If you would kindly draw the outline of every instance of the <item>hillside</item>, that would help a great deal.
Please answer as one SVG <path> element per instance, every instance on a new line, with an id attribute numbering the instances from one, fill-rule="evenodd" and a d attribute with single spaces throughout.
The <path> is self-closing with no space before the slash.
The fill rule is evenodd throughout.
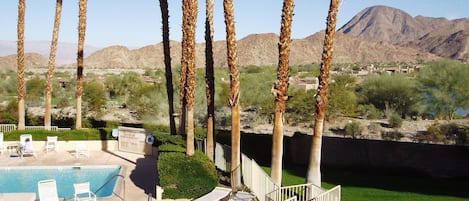
<path id="1" fill-rule="evenodd" d="M 30 68 L 41 67 L 47 67 L 48 63 L 48 59 L 41 55 L 37 53 L 27 53 L 26 52 L 24 62 L 25 60 L 25 67 L 26 69 Z M 17 58 L 16 54 L 14 55 L 10 55 L 2 57 L 0 57 L 0 71 L 5 70 L 11 70 L 16 71 L 17 67 Z"/>

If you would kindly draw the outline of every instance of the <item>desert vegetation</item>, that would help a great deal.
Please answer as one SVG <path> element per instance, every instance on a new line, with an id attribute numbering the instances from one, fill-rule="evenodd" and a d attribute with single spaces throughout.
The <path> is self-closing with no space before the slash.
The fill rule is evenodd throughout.
<path id="1" fill-rule="evenodd" d="M 467 90 L 463 88 L 469 81 L 467 64 L 451 61 L 439 61 L 427 63 L 406 65 L 419 66 L 417 71 L 407 74 L 400 73 L 388 74 L 383 70 L 363 76 L 356 73 L 369 64 L 335 64 L 330 89 L 330 97 L 327 112 L 327 120 L 332 123 L 340 119 L 357 120 L 349 133 L 344 125 L 335 128 L 344 130 L 340 134 L 346 133 L 346 136 L 360 137 L 357 126 L 372 128 L 363 130 L 373 131 L 379 134 L 391 131 L 382 129 L 394 129 L 393 132 L 398 132 L 403 125 L 425 119 L 442 120 L 450 120 L 465 119 L 464 109 L 469 105 Z M 147 69 L 143 74 L 132 72 L 102 75 L 89 72 L 84 82 L 83 103 L 85 121 L 100 120 L 110 120 L 131 123 L 167 124 L 168 110 L 164 70 Z M 241 89 L 240 102 L 242 110 L 242 128 L 253 129 L 260 125 L 271 124 L 273 120 L 274 105 L 271 90 L 276 78 L 276 70 L 274 66 L 246 66 L 240 68 Z M 285 115 L 286 126 L 311 128 L 315 109 L 312 103 L 316 90 L 306 90 L 298 84 L 292 84 L 288 91 L 289 97 Z M 73 75 L 62 73 L 55 73 L 53 101 L 53 125 L 73 127 L 73 105 L 75 104 Z M 25 72 L 26 84 L 27 125 L 42 125 L 43 115 L 44 99 L 45 75 Z M 215 68 L 215 82 L 216 128 L 223 129 L 230 125 L 231 119 L 229 112 L 229 74 L 223 68 Z M 11 71 L 0 73 L 1 107 L 0 123 L 17 123 L 16 82 L 16 72 Z M 194 116 L 197 127 L 206 127 L 206 108 L 205 85 L 203 69 L 197 69 Z M 459 143 L 466 142 L 467 134 L 458 134 L 457 141 L 451 133 L 440 135 L 449 137 L 424 137 L 431 134 L 430 130 L 423 133 L 415 134 L 415 140 L 420 142 Z M 316 77 L 319 73 L 319 66 L 314 64 L 291 67 L 291 78 L 303 79 Z M 390 66 L 405 64 L 374 63 L 375 69 L 384 69 Z M 179 85 L 174 85 L 174 98 L 179 100 Z M 364 120 L 382 122 L 375 125 L 360 123 Z M 179 80 L 180 72 L 173 73 L 173 80 Z M 175 110 L 179 111 L 179 104 L 175 104 Z M 459 125 L 467 127 L 467 123 Z"/>

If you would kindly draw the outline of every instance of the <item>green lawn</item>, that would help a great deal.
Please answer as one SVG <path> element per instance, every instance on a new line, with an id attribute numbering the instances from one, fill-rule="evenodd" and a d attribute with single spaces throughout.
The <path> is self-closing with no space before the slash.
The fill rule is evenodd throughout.
<path id="1" fill-rule="evenodd" d="M 342 201 L 363 201 L 367 200 L 392 201 L 448 201 L 465 201 L 469 200 L 469 181 L 467 178 L 453 179 L 434 179 L 413 174 L 394 171 L 386 171 L 366 170 L 338 168 L 323 168 L 322 173 L 322 187 L 327 189 L 340 184 L 342 188 Z M 305 167 L 294 167 L 292 168 L 285 168 L 283 172 L 283 186 L 299 184 L 303 184 L 305 180 L 306 171 Z M 270 172 L 270 168 L 265 167 L 266 172 Z"/>

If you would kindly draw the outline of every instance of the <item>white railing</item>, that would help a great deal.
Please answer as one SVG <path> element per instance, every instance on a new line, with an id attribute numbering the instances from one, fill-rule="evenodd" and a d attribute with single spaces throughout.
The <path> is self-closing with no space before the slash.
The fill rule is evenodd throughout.
<path id="1" fill-rule="evenodd" d="M 269 201 L 283 201 L 288 200 L 307 201 L 320 195 L 321 195 L 321 193 L 325 192 L 325 190 L 315 185 L 311 184 L 300 184 L 302 185 L 297 185 L 282 187 L 280 188 L 265 194 L 266 200 Z"/>
<path id="2" fill-rule="evenodd" d="M 57 126 L 50 126 L 48 127 L 44 126 L 25 126 L 25 130 L 43 130 L 60 131 L 71 130 L 71 128 L 60 128 Z M 15 124 L 0 124 L 0 132 L 8 132 L 17 130 L 17 125 Z"/>
<path id="3" fill-rule="evenodd" d="M 341 197 L 341 190 L 340 185 L 328 190 L 323 189 L 313 184 L 305 184 L 282 187 L 277 187 L 267 173 L 252 159 L 243 154 L 242 153 L 241 163 L 243 184 L 247 186 L 251 191 L 257 197 L 259 201 L 308 201 L 312 200 L 317 201 L 340 201 Z M 231 147 L 229 146 L 216 143 L 215 148 L 215 164 L 218 169 L 227 172 L 231 171 L 230 167 L 231 163 Z"/>
<path id="4" fill-rule="evenodd" d="M 317 201 L 340 201 L 341 199 L 341 186 L 339 185 L 333 188 L 326 191 L 317 196 L 314 200 Z"/>
<path id="5" fill-rule="evenodd" d="M 17 130 L 17 126 L 14 124 L 0 124 L 0 132 L 8 132 L 12 131 Z"/>
<path id="6" fill-rule="evenodd" d="M 252 192 L 260 201 L 266 201 L 264 195 L 278 188 L 267 173 L 252 159 L 248 158 L 246 155 L 242 154 L 242 172 L 243 182 Z"/>
<path id="7" fill-rule="evenodd" d="M 46 130 L 57 131 L 58 129 L 58 127 L 56 126 L 48 126 L 50 127 L 44 126 L 25 126 L 25 130 Z"/>

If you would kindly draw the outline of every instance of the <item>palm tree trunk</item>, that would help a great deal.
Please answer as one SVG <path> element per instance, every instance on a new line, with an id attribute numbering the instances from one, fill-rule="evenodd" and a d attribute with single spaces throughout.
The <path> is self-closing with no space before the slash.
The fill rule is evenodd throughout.
<path id="1" fill-rule="evenodd" d="M 336 30 L 336 23 L 340 0 L 331 0 L 330 7 L 328 12 L 327 23 L 322 55 L 320 71 L 319 84 L 318 92 L 316 96 L 316 113 L 314 125 L 314 132 L 312 138 L 312 144 L 308 169 L 307 174 L 307 183 L 311 183 L 320 187 L 321 185 L 321 175 L 320 168 L 321 156 L 322 136 L 325 116 L 326 112 L 325 110 L 327 105 L 330 77 L 330 68 L 332 63 L 334 38 Z"/>
<path id="2" fill-rule="evenodd" d="M 271 176 L 274 182 L 277 186 L 281 186 L 282 176 L 283 139 L 283 124 L 284 114 L 286 110 L 288 97 L 289 75 L 289 59 L 291 39 L 291 29 L 293 14 L 294 0 L 284 0 L 281 26 L 280 41 L 278 45 L 279 51 L 279 60 L 277 76 L 277 81 L 274 86 L 275 104 L 275 115 L 273 133 Z"/>
<path id="3" fill-rule="evenodd" d="M 169 27 L 169 19 L 168 4 L 167 0 L 160 0 L 160 7 L 161 11 L 163 28 L 162 29 L 163 33 L 164 59 L 165 67 L 166 87 L 168 99 L 169 113 L 169 118 L 171 135 L 176 135 L 176 128 L 174 114 L 174 97 L 172 76 L 171 59 L 170 50 Z"/>
<path id="4" fill-rule="evenodd" d="M 24 35 L 25 29 L 24 31 L 25 23 L 25 0 L 19 0 L 18 9 L 18 23 L 17 32 L 18 36 L 17 47 L 17 68 L 18 100 L 18 130 L 24 130 L 25 128 L 25 87 L 24 72 L 25 68 L 24 57 Z"/>
<path id="5" fill-rule="evenodd" d="M 53 88 L 53 82 L 55 63 L 55 59 L 57 50 L 57 46 L 59 34 L 59 29 L 61 17 L 62 5 L 62 0 L 57 0 L 56 4 L 56 8 L 54 24 L 53 33 L 51 44 L 51 47 L 49 60 L 47 80 L 46 87 L 45 108 L 44 123 L 45 128 L 49 130 L 51 125 L 51 104 Z"/>
<path id="6" fill-rule="evenodd" d="M 187 52 L 188 51 L 184 48 L 187 47 L 187 41 L 183 40 L 186 36 L 185 35 L 184 27 L 183 28 L 183 38 L 182 43 L 181 41 L 182 50 L 181 55 L 182 53 L 181 64 L 180 85 L 180 111 L 181 109 L 179 116 L 179 132 L 177 132 L 181 135 L 186 135 L 187 105 L 187 95 L 186 97 L 187 91 L 187 61 L 185 61 Z M 183 20 L 184 21 L 184 17 Z"/>
<path id="7" fill-rule="evenodd" d="M 214 96 L 215 92 L 214 75 L 214 70 L 213 47 L 213 36 L 214 32 L 213 23 L 213 12 L 214 0 L 206 0 L 206 13 L 205 32 L 206 50 L 205 48 L 206 66 L 206 73 L 205 77 L 206 83 L 207 109 L 207 148 L 206 154 L 210 160 L 214 161 L 214 149 L 215 139 L 214 135 L 215 127 L 215 117 Z"/>
<path id="8" fill-rule="evenodd" d="M 83 79 L 84 57 L 84 44 L 86 29 L 86 20 L 87 4 L 87 0 L 80 0 L 79 9 L 79 29 L 78 27 L 79 33 L 78 49 L 77 58 L 77 76 L 76 107 L 76 123 L 75 128 L 77 129 L 81 129 L 82 127 L 82 110 L 81 106 L 83 91 Z"/>
<path id="9" fill-rule="evenodd" d="M 226 28 L 227 57 L 227 61 L 230 71 L 230 94 L 229 101 L 231 106 L 232 118 L 232 125 L 231 132 L 232 138 L 231 143 L 232 147 L 231 166 L 231 183 L 232 191 L 236 192 L 241 186 L 241 177 L 240 154 L 240 116 L 239 95 L 240 91 L 239 72 L 237 65 L 237 49 L 235 29 L 234 19 L 234 15 L 233 0 L 224 0 L 223 2 L 224 9 L 224 13 Z"/>
<path id="10" fill-rule="evenodd" d="M 186 91 L 187 109 L 187 132 L 186 141 L 187 155 L 191 156 L 195 154 L 194 143 L 194 121 L 193 117 L 195 101 L 195 34 L 197 18 L 198 6 L 197 0 L 183 0 L 183 46 L 182 65 L 187 71 L 186 85 L 187 87 Z"/>

